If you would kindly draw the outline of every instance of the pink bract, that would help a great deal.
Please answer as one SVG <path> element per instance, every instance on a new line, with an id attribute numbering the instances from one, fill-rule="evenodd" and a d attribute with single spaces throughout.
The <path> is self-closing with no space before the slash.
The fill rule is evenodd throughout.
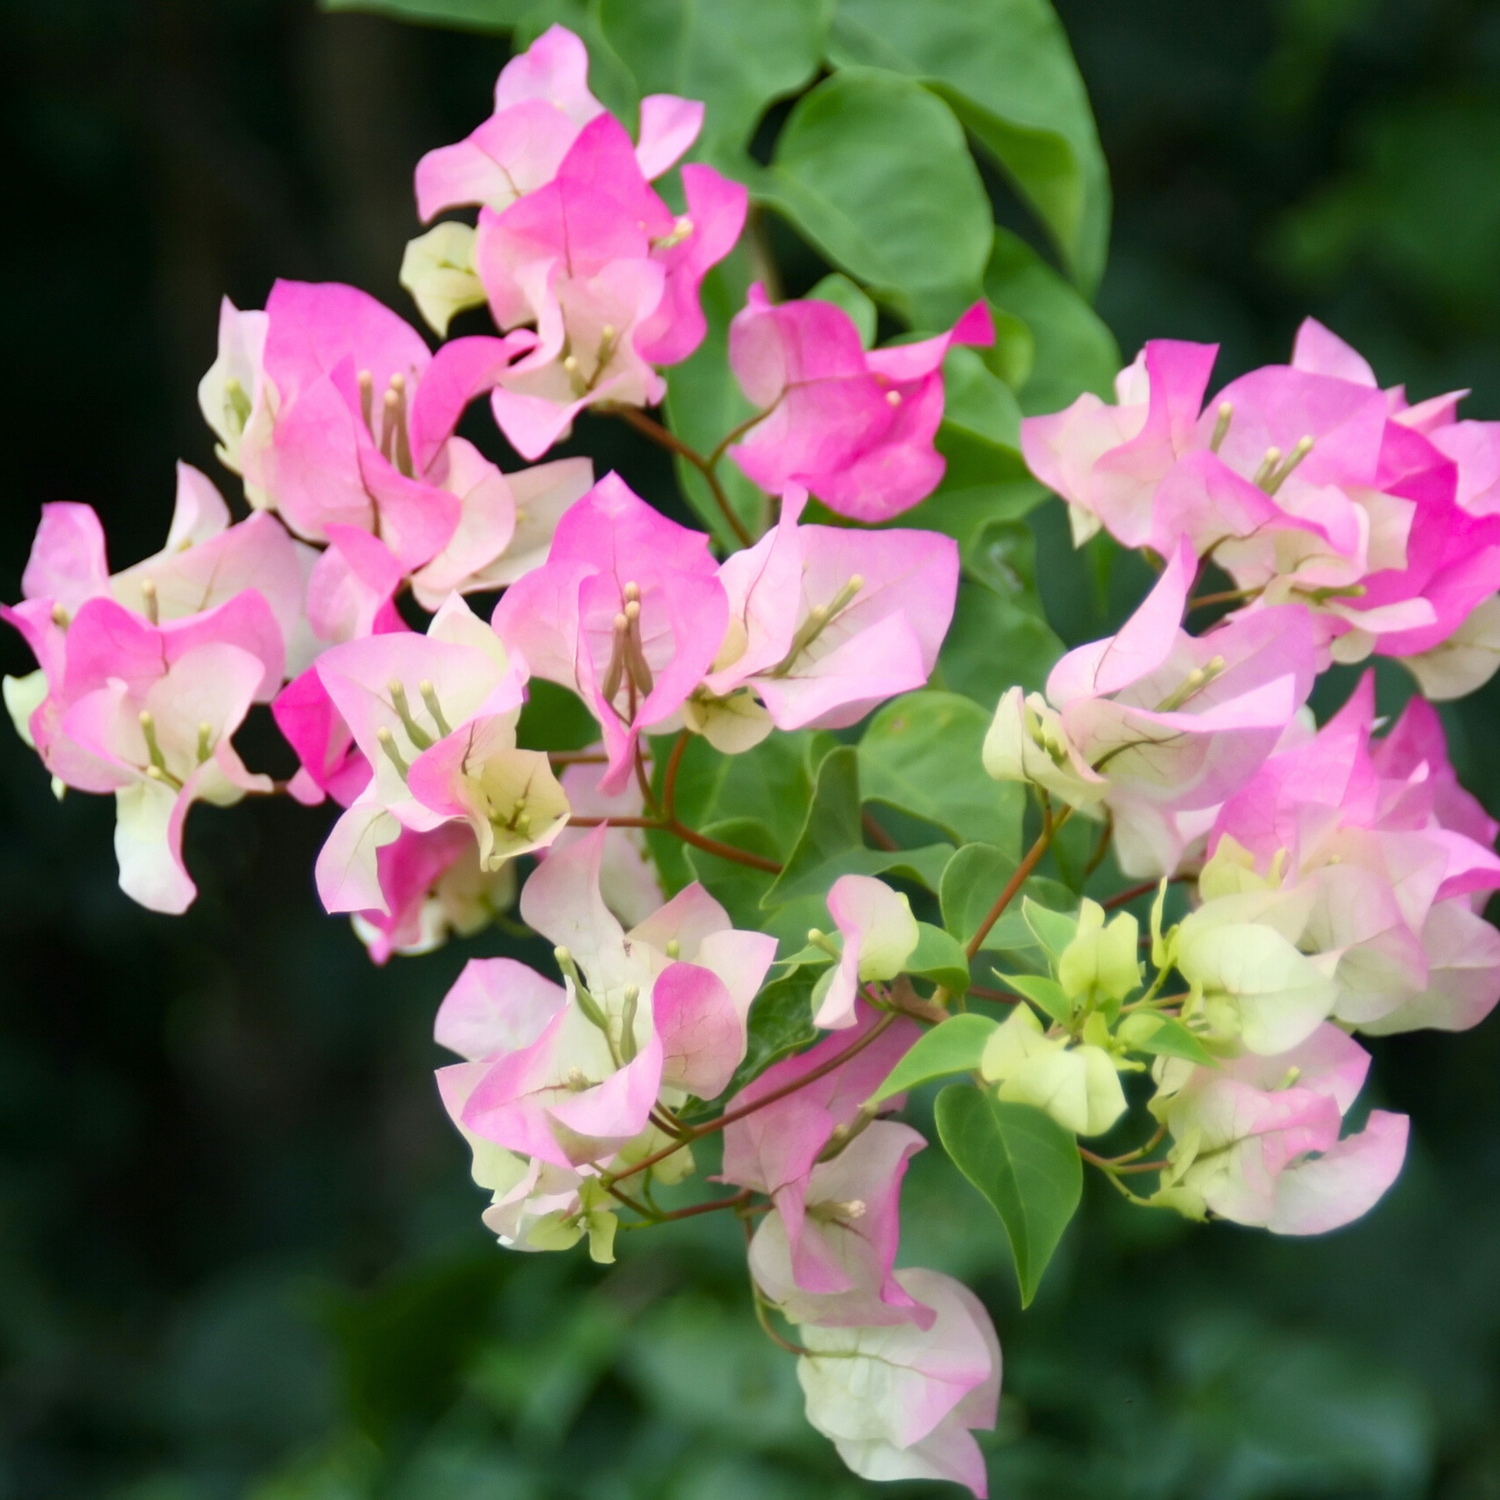
<path id="1" fill-rule="evenodd" d="M 254 456 L 246 455 L 245 475 L 298 533 L 312 540 L 326 540 L 331 526 L 342 525 L 378 535 L 406 570 L 417 568 L 441 552 L 458 529 L 466 507 L 485 503 L 484 477 L 497 471 L 452 433 L 466 405 L 493 384 L 530 337 L 516 341 L 479 337 L 450 340 L 434 355 L 417 332 L 370 296 L 350 286 L 277 281 L 267 302 L 264 374 L 276 396 L 270 441 Z"/>
<path id="2" fill-rule="evenodd" d="M 638 737 L 647 729 L 663 730 L 677 723 L 682 704 L 711 666 L 726 632 L 727 602 L 704 536 L 667 520 L 632 493 L 616 475 L 609 474 L 563 516 L 546 565 L 509 588 L 492 617 L 497 632 L 524 655 L 533 673 L 575 690 L 600 722 L 609 763 L 598 787 L 607 795 L 617 795 L 631 774 Z"/>
<path id="3" fill-rule="evenodd" d="M 605 110 L 587 87 L 588 57 L 583 42 L 567 28 L 553 24 L 501 71 L 494 90 L 494 113 L 463 141 L 428 152 L 417 164 L 415 182 L 419 216 L 425 223 L 447 208 L 481 204 L 497 211 L 551 181 L 581 129 Z M 640 139 L 634 153 L 641 174 L 649 180 L 668 170 L 693 143 L 701 127 L 704 105 L 670 95 L 649 95 L 640 102 Z"/>
<path id="4" fill-rule="evenodd" d="M 474 262 L 497 324 L 530 347 L 499 380 L 491 400 L 496 420 L 517 451 L 534 460 L 565 435 L 579 411 L 602 400 L 639 407 L 660 402 L 666 387 L 652 366 L 679 362 L 695 350 L 706 332 L 697 292 L 707 270 L 731 250 L 745 221 L 747 192 L 704 165 L 685 167 L 682 174 L 688 212 L 677 219 L 642 176 L 623 128 L 609 115 L 598 115 L 579 133 L 551 182 L 500 212 L 481 210 Z"/>
<path id="5" fill-rule="evenodd" d="M 718 572 L 729 601 L 730 634 L 703 687 L 720 698 L 747 687 L 763 702 L 772 722 L 780 729 L 845 727 L 891 696 L 926 685 L 952 617 L 958 583 L 959 562 L 956 542 L 937 533 L 912 530 L 867 531 L 797 524 L 807 499 L 801 486 L 790 487 L 777 526 L 752 547 L 730 555 Z M 825 616 L 814 631 L 810 624 L 815 608 Z"/>
<path id="6" fill-rule="evenodd" d="M 889 519 L 925 499 L 942 479 L 945 463 L 932 444 L 943 412 L 942 360 L 951 344 L 993 344 L 993 323 L 983 302 L 975 305 L 944 336 L 867 352 L 849 315 L 833 304 L 815 300 L 772 304 L 759 283 L 751 287 L 747 304 L 730 325 L 730 363 L 747 398 L 766 415 L 728 454 L 754 483 L 777 495 L 798 484 L 839 513 L 868 523 Z"/>

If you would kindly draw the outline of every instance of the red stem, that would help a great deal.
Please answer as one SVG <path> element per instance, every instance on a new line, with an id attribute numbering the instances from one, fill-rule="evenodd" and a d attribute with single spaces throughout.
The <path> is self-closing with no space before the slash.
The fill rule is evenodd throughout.
<path id="1" fill-rule="evenodd" d="M 656 1152 L 618 1174 L 608 1175 L 605 1181 L 611 1185 L 643 1171 L 670 1155 L 684 1144 L 717 1132 L 818 1080 L 850 1060 L 879 1037 L 897 1018 L 896 1013 L 888 1013 L 852 1044 L 800 1078 L 737 1110 L 732 1110 L 703 1126 L 694 1128 L 683 1142 Z"/>
<path id="2" fill-rule="evenodd" d="M 1049 812 L 1042 832 L 1024 857 L 992 907 L 966 946 L 967 956 L 972 959 L 982 946 L 983 941 L 1039 862 L 1051 841 L 1057 825 L 1053 823 Z"/>
<path id="3" fill-rule="evenodd" d="M 734 510 L 709 461 L 667 428 L 636 408 L 622 405 L 612 405 L 607 409 L 659 445 L 680 456 L 698 470 L 709 486 L 717 505 L 730 528 L 743 546 L 750 547 L 754 540 Z"/>

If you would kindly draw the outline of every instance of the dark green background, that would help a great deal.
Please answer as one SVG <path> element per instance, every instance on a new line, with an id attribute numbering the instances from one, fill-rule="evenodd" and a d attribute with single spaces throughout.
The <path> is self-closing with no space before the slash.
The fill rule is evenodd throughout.
<path id="1" fill-rule="evenodd" d="M 866 1494 L 802 1422 L 790 1361 L 761 1340 L 749 1317 L 741 1254 L 724 1226 L 696 1220 L 630 1243 L 607 1276 L 578 1257 L 512 1257 L 494 1249 L 430 1081 L 432 1010 L 465 955 L 498 948 L 498 936 L 375 971 L 343 922 L 320 915 L 309 872 L 327 816 L 286 805 L 195 811 L 189 855 L 204 894 L 185 920 L 142 913 L 115 889 L 106 800 L 51 801 L 40 766 L 6 730 L 0 757 L 0 1498 L 395 1500 L 720 1500 Z M 464 134 L 485 111 L 500 43 L 315 12 L 305 0 L 11 0 L 0 14 L 0 94 L 8 185 L 0 594 L 13 599 L 40 502 L 84 499 L 104 515 L 117 567 L 160 545 L 178 455 L 215 471 L 192 392 L 212 355 L 218 294 L 258 306 L 274 274 L 353 280 L 409 312 L 394 273 L 413 225 L 408 172 L 421 150 Z M 1414 1116 L 1413 1156 L 1392 1198 L 1356 1229 L 1310 1244 L 1157 1220 L 1095 1191 L 1024 1318 L 998 1226 L 928 1151 L 910 1178 L 905 1258 L 968 1276 L 993 1305 L 1007 1353 L 1006 1404 L 989 1453 L 995 1494 L 1040 1500 L 1432 1495 L 1454 1500 L 1500 1496 L 1500 1022 L 1465 1037 L 1419 1036 L 1378 1043 L 1373 1094 Z M 1118 197 L 1114 251 L 1099 305 L 1128 353 L 1150 334 L 1223 340 L 1222 376 L 1283 355 L 1304 310 L 1323 317 L 1417 396 L 1468 384 L 1471 415 L 1500 417 L 1500 8 L 1451 0 L 1068 0 L 1060 6 L 1094 97 Z M 1468 783 L 1499 808 L 1500 691 L 1485 690 L 1449 718 Z M 580 439 L 662 504 L 668 471 L 611 429 L 584 424 Z M 819 271 L 785 242 L 793 291 Z M 13 673 L 30 663 L 7 631 L 0 660 Z"/>

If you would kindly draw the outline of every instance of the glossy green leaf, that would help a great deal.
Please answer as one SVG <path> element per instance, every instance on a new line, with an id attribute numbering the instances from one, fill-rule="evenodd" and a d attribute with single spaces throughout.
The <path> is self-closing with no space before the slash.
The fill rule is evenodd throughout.
<path id="1" fill-rule="evenodd" d="M 783 861 L 800 833 L 812 792 L 813 765 L 832 737 L 808 731 L 774 734 L 749 751 L 737 756 L 723 756 L 698 735 L 690 738 L 678 765 L 675 800 L 676 815 L 689 827 L 702 830 L 711 822 L 746 817 L 761 824 L 769 846 L 759 852 Z M 646 837 L 669 890 L 675 892 L 694 877 L 688 865 L 683 842 L 671 834 L 651 830 Z M 662 797 L 664 773 L 676 736 L 652 738 L 653 788 L 658 798 Z"/>
<path id="2" fill-rule="evenodd" d="M 446 26 L 469 31 L 502 33 L 509 31 L 538 8 L 538 0 L 319 0 L 320 8 L 334 12 L 363 12 L 387 15 L 408 22 Z"/>
<path id="3" fill-rule="evenodd" d="M 977 1069 L 987 1043 L 999 1023 L 991 1018 L 975 1014 L 955 1015 L 923 1034 L 912 1046 L 866 1103 L 874 1105 L 938 1078 Z"/>
<path id="4" fill-rule="evenodd" d="M 853 282 L 841 273 L 833 272 L 821 279 L 807 294 L 808 300 L 820 300 L 837 306 L 851 318 L 859 332 L 862 344 L 867 350 L 874 345 L 878 322 L 878 311 L 872 300 Z"/>
<path id="5" fill-rule="evenodd" d="M 960 849 L 946 867 L 939 894 L 944 927 L 961 944 L 967 944 L 1017 868 L 1019 858 L 1002 849 L 983 843 L 971 843 Z"/>
<path id="6" fill-rule="evenodd" d="M 898 873 L 936 890 L 953 851 L 947 843 L 909 850 L 881 850 L 864 847 L 857 754 L 853 746 L 838 746 L 822 760 L 804 826 L 784 869 L 762 899 L 764 909 L 805 897 L 822 896 L 839 876 L 853 873 L 871 875 Z"/>
<path id="7" fill-rule="evenodd" d="M 924 79 L 947 99 L 967 129 L 998 162 L 1050 232 L 1075 280 L 1091 295 L 1102 274 L 1108 245 L 1110 206 L 1108 173 L 1086 93 L 1062 26 L 1047 0 L 839 0 L 831 41 L 830 53 L 837 63 L 878 66 Z"/>
<path id="8" fill-rule="evenodd" d="M 997 1210 L 1010 1242 L 1024 1306 L 1033 1301 L 1040 1279 L 1079 1203 L 1082 1189 L 1082 1166 L 1075 1139 L 1045 1113 L 1029 1105 L 1001 1102 L 986 1090 L 957 1083 L 943 1090 L 936 1102 L 936 1122 L 942 1143 L 956 1166 Z"/>
<path id="9" fill-rule="evenodd" d="M 1054 959 L 1058 958 L 1076 936 L 1078 921 L 1076 913 L 1067 913 L 1053 909 L 1029 896 L 1023 896 L 1020 906 L 1022 918 L 1044 948 Z"/>
<path id="10" fill-rule="evenodd" d="M 1202 1043 L 1184 1024 L 1174 1018 L 1141 1013 L 1125 1018 L 1118 1035 L 1134 1050 L 1152 1055 L 1179 1057 L 1206 1066 L 1214 1066 L 1215 1060 Z"/>
<path id="11" fill-rule="evenodd" d="M 1040 603 L 1036 588 L 1036 546 L 1034 533 L 1024 519 L 1003 518 L 988 521 L 976 532 L 964 554 L 963 562 L 970 575 L 993 592 L 1041 615 Z"/>
<path id="12" fill-rule="evenodd" d="M 1073 1005 L 1057 981 L 1047 976 L 1002 974 L 997 972 L 997 977 L 1006 985 L 1035 1004 L 1055 1020 L 1064 1023 L 1070 1021 L 1073 1011 Z"/>
<path id="13" fill-rule="evenodd" d="M 966 577 L 960 584 L 953 624 L 940 652 L 935 684 L 970 698 L 987 711 L 992 711 L 1005 690 L 1017 683 L 1029 691 L 1041 690 L 1053 665 L 1063 653 L 1063 644 L 1035 606 L 1034 591 L 1022 587 L 1007 595 Z"/>
<path id="14" fill-rule="evenodd" d="M 750 163 L 744 152 L 762 115 L 773 100 L 796 92 L 816 75 L 824 49 L 832 0 L 611 0 L 602 0 L 598 7 L 601 31 L 637 79 L 641 94 L 668 93 L 706 102 L 704 127 L 692 154 L 735 176 L 743 176 Z"/>
<path id="15" fill-rule="evenodd" d="M 533 678 L 528 685 L 528 697 L 517 722 L 517 743 L 521 748 L 544 750 L 580 750 L 597 743 L 601 737 L 598 724 L 576 693 L 540 678 Z"/>
<path id="16" fill-rule="evenodd" d="M 805 944 L 809 927 L 827 925 L 827 913 L 821 894 L 799 893 L 767 910 L 762 905 L 775 876 L 734 859 L 688 845 L 682 847 L 689 878 L 698 880 L 726 909 L 735 927 L 759 929 L 777 938 L 782 956 L 798 952 Z M 780 855 L 766 821 L 753 817 L 736 817 L 703 825 L 702 833 L 734 848 L 774 858 Z"/>
<path id="17" fill-rule="evenodd" d="M 1009 383 L 993 372 L 980 351 L 964 346 L 953 346 L 944 357 L 944 425 L 948 427 L 950 448 L 961 438 L 986 449 L 985 457 L 998 468 L 994 478 L 1009 479 L 1014 456 L 1019 452 L 1019 425 L 1021 414 L 1012 387 L 1022 385 L 1030 369 L 1034 345 L 1029 330 L 1022 324 L 1021 354 L 1014 359 L 1019 377 Z"/>
<path id="18" fill-rule="evenodd" d="M 752 185 L 758 197 L 781 213 L 834 265 L 850 274 L 916 329 L 934 330 L 948 326 L 979 297 L 993 239 L 992 210 L 960 124 L 946 103 L 914 81 L 877 70 L 847 69 L 835 73 L 798 101 L 777 140 L 772 165 Z"/>
<path id="19" fill-rule="evenodd" d="M 809 974 L 788 975 L 765 986 L 753 1002 L 747 1020 L 748 1045 L 746 1054 L 724 1094 L 729 1098 L 776 1061 L 812 1043 L 818 1034 L 812 1024 L 811 994 L 813 979 Z"/>
<path id="20" fill-rule="evenodd" d="M 962 430 L 946 425 L 940 428 L 935 443 L 948 465 L 944 480 L 931 496 L 896 519 L 895 526 L 939 531 L 957 540 L 966 558 L 989 524 L 1023 518 L 1047 498 L 1048 492 L 1027 473 L 1018 453 L 1008 456 L 990 444 L 982 453 Z"/>
<path id="21" fill-rule="evenodd" d="M 961 995 L 967 990 L 970 976 L 968 958 L 961 945 L 944 930 L 924 922 L 918 922 L 919 943 L 903 966 L 904 972 L 943 987 L 952 995 Z"/>
<path id="22" fill-rule="evenodd" d="M 1018 236 L 998 226 L 984 280 L 986 293 L 992 304 L 1021 318 L 1031 330 L 1036 344 L 1032 369 L 1019 394 L 1019 405 L 1026 415 L 1061 410 L 1086 389 L 1113 401 L 1113 380 L 1121 364 L 1118 346 L 1106 325 L 1072 286 L 1045 262 Z"/>
<path id="23" fill-rule="evenodd" d="M 923 690 L 900 697 L 883 707 L 868 726 L 858 748 L 861 787 L 865 798 L 885 803 L 946 830 L 957 843 L 984 842 L 1019 856 L 1026 793 L 1019 783 L 997 783 L 984 772 L 980 753 L 990 716 L 971 700 L 951 693 Z"/>

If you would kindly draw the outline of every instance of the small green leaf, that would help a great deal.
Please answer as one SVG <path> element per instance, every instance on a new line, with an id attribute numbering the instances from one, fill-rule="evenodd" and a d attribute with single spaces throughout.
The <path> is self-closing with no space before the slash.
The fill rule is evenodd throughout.
<path id="1" fill-rule="evenodd" d="M 959 122 L 943 101 L 913 80 L 875 69 L 843 68 L 798 100 L 777 140 L 772 165 L 751 184 L 758 197 L 784 215 L 815 248 L 916 329 L 935 330 L 948 326 L 978 297 L 993 238 L 992 210 Z"/>
<path id="2" fill-rule="evenodd" d="M 959 843 L 984 842 L 1019 855 L 1026 790 L 1018 783 L 996 783 L 984 771 L 980 752 L 991 717 L 972 701 L 958 695 L 924 690 L 905 695 L 886 705 L 871 721 L 860 743 L 858 754 L 861 786 L 866 799 L 883 802 L 946 831 Z"/>
<path id="3" fill-rule="evenodd" d="M 991 712 L 1002 693 L 1016 683 L 1029 691 L 1041 689 L 1064 647 L 1041 613 L 1033 595 L 1004 596 L 987 586 L 967 578 L 961 580 L 953 623 L 941 651 L 934 683 L 971 698 Z"/>
<path id="4" fill-rule="evenodd" d="M 944 360 L 944 424 L 996 452 L 993 461 L 1002 465 L 1004 471 L 993 476 L 998 479 L 1010 478 L 1011 465 L 1019 449 L 1019 425 L 1021 414 L 1010 384 L 992 372 L 979 350 L 956 345 L 948 350 Z M 1014 385 L 1021 386 L 1030 368 L 1033 338 L 1023 322 L 1015 338 L 1024 338 L 1024 370 L 1018 370 Z M 1019 322 L 1006 315 L 1007 323 Z"/>
<path id="5" fill-rule="evenodd" d="M 1025 896 L 1021 908 L 1023 919 L 1041 944 L 1054 959 L 1059 958 L 1064 949 L 1073 941 L 1077 931 L 1077 916 L 1054 910 Z"/>
<path id="6" fill-rule="evenodd" d="M 986 1045 L 999 1023 L 990 1018 L 976 1014 L 960 1014 L 952 1017 L 922 1035 L 913 1045 L 867 1102 L 867 1106 L 877 1104 L 929 1081 L 955 1073 L 972 1071 L 978 1067 Z"/>
<path id="7" fill-rule="evenodd" d="M 936 1102 L 935 1115 L 940 1138 L 952 1161 L 994 1207 L 1005 1227 L 1015 1261 L 1023 1307 L 1031 1303 L 1043 1273 L 1079 1203 L 1082 1189 L 1082 1167 L 1075 1139 L 1044 1112 L 1028 1105 L 1001 1102 L 987 1090 L 957 1083 L 943 1090 Z"/>
<path id="8" fill-rule="evenodd" d="M 996 977 L 1018 993 L 1034 1003 L 1054 1019 L 1065 1024 L 1070 1020 L 1073 1012 L 1073 1005 L 1056 980 L 1044 976 L 1003 974 L 996 971 Z"/>
<path id="9" fill-rule="evenodd" d="M 880 850 L 864 847 L 857 754 L 853 746 L 837 746 L 822 759 L 804 826 L 781 874 L 761 898 L 764 911 L 803 897 L 822 897 L 839 876 L 852 873 L 874 875 L 888 872 L 903 875 L 935 891 L 953 851 L 943 843 L 910 850 Z"/>
<path id="10" fill-rule="evenodd" d="M 945 870 L 939 893 L 941 909 L 945 928 L 961 944 L 967 944 L 1015 871 L 1019 861 L 1006 852 L 987 843 L 967 844 L 955 854 Z"/>
<path id="11" fill-rule="evenodd" d="M 833 957 L 825 948 L 809 944 L 786 957 L 776 961 L 776 966 L 782 968 L 788 973 L 800 967 L 825 966 L 833 962 Z"/>
<path id="12" fill-rule="evenodd" d="M 859 332 L 862 343 L 867 350 L 874 345 L 877 331 L 878 311 L 875 305 L 862 289 L 842 273 L 834 272 L 821 279 L 807 294 L 808 300 L 820 300 L 839 307 L 851 318 Z"/>
<path id="13" fill-rule="evenodd" d="M 538 0 L 319 0 L 320 8 L 334 12 L 361 12 L 383 14 L 407 22 L 445 26 L 468 31 L 501 33 L 509 31 L 538 8 Z"/>
<path id="14" fill-rule="evenodd" d="M 961 995 L 967 990 L 969 982 L 969 963 L 963 948 L 943 929 L 918 921 L 919 943 L 905 963 L 904 972 L 930 981 L 947 989 L 952 995 Z"/>
<path id="15" fill-rule="evenodd" d="M 710 270 L 702 283 L 701 302 L 707 327 L 705 338 L 692 355 L 666 372 L 668 391 L 663 409 L 668 427 L 690 446 L 705 455 L 712 453 L 727 434 L 756 411 L 743 395 L 728 363 L 728 327 L 734 315 L 743 305 L 751 276 L 749 249 L 742 243 L 727 259 Z M 679 487 L 700 519 L 726 548 L 740 545 L 702 474 L 684 459 L 675 459 Z M 763 530 L 769 514 L 767 498 L 731 461 L 718 464 L 715 474 L 736 515 L 753 535 Z"/>
<path id="16" fill-rule="evenodd" d="M 526 702 L 521 711 L 516 728 L 518 747 L 525 749 L 552 750 L 580 750 L 597 743 L 601 737 L 598 723 L 579 698 L 567 689 L 540 678 L 533 678 L 528 685 Z"/>
<path id="17" fill-rule="evenodd" d="M 1119 1037 L 1133 1050 L 1154 1055 L 1178 1057 L 1206 1066 L 1215 1065 L 1215 1059 L 1192 1032 L 1177 1019 L 1146 1013 L 1137 1013 L 1128 1017 L 1120 1028 Z"/>
<path id="18" fill-rule="evenodd" d="M 812 1024 L 811 979 L 807 974 L 793 974 L 766 985 L 753 1001 L 747 1020 L 748 1045 L 746 1054 L 723 1096 L 730 1097 L 779 1059 L 811 1044 L 818 1036 Z"/>
<path id="19" fill-rule="evenodd" d="M 1001 470 L 1002 451 L 986 444 L 979 459 L 974 459 L 975 444 L 971 434 L 951 426 L 940 427 L 936 442 L 948 465 L 942 485 L 920 505 L 894 519 L 893 526 L 939 531 L 956 539 L 966 563 L 986 527 L 993 522 L 1019 520 L 1048 498 L 1048 492 L 1028 475 L 1018 454 L 1006 459 Z"/>
<path id="20" fill-rule="evenodd" d="M 641 94 L 668 93 L 706 102 L 704 125 L 693 154 L 738 178 L 751 165 L 744 151 L 770 102 L 796 92 L 816 75 L 824 48 L 831 0 L 712 0 L 603 0 L 597 6 L 602 33 L 639 82 Z"/>
<path id="21" fill-rule="evenodd" d="M 761 925 L 760 901 L 774 878 L 772 874 L 691 846 L 684 846 L 684 855 L 693 875 L 725 908 L 736 927 L 757 927 Z M 769 858 L 777 857 L 774 841 L 764 823 L 754 818 L 738 817 L 708 824 L 700 830 L 703 834 L 731 847 Z M 808 924 L 803 924 L 803 937 Z"/>

